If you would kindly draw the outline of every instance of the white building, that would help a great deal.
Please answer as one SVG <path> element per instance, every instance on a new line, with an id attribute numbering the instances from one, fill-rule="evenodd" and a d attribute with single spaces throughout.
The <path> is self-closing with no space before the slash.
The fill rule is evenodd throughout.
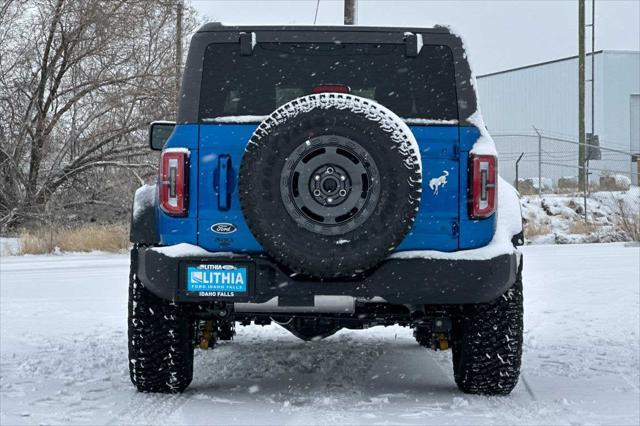
<path id="1" fill-rule="evenodd" d="M 501 156 L 500 162 L 501 174 L 511 182 L 515 177 L 515 162 L 521 153 L 525 153 L 520 163 L 519 177 L 538 177 L 538 158 L 542 159 L 542 176 L 555 180 L 563 176 L 577 176 L 578 170 L 578 58 L 575 56 L 483 75 L 477 77 L 481 109 L 486 123 L 496 142 Z M 632 163 L 631 156 L 621 152 L 640 154 L 640 52 L 606 50 L 595 52 L 595 90 L 594 129 L 602 148 L 602 160 L 590 160 L 590 171 L 593 179 L 603 174 L 624 174 L 637 181 L 636 163 Z M 586 132 L 591 132 L 591 85 L 587 80 L 585 101 L 586 109 Z M 586 79 L 591 78 L 591 55 L 586 56 Z M 538 136 L 534 127 L 543 135 L 540 153 Z M 622 152 L 607 151 L 608 147 Z"/>

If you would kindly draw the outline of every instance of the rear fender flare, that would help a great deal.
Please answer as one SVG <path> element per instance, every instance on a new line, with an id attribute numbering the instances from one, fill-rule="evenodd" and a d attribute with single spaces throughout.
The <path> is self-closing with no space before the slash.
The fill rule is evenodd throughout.
<path id="1" fill-rule="evenodd" d="M 130 226 L 130 242 L 137 244 L 141 244 L 152 245 L 159 244 L 160 240 L 157 223 L 158 199 L 156 184 L 153 185 L 144 185 L 136 190 L 134 197 Z"/>

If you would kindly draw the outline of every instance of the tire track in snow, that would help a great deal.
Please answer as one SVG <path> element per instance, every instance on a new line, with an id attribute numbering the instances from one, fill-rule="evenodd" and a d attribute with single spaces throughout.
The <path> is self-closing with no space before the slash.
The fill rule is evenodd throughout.
<path id="1" fill-rule="evenodd" d="M 163 419 L 166 419 L 177 411 L 189 401 L 192 395 L 188 392 L 178 395 L 158 395 L 137 393 L 135 390 L 136 394 L 129 400 L 128 405 L 104 424 L 109 425 L 134 424 L 163 424 Z"/>

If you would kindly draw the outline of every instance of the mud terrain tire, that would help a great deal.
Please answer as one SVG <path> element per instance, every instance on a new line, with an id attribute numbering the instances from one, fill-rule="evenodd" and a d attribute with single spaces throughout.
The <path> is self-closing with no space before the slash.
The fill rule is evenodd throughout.
<path id="1" fill-rule="evenodd" d="M 282 106 L 260 124 L 247 145 L 240 169 L 239 186 L 240 203 L 246 220 L 254 236 L 267 252 L 290 270 L 312 277 L 348 277 L 371 268 L 383 260 L 404 238 L 413 224 L 420 199 L 421 177 L 420 155 L 414 136 L 404 122 L 388 109 L 370 100 L 346 94 L 326 93 L 301 97 Z"/>
<path id="2" fill-rule="evenodd" d="M 454 325 L 454 339 L 452 343 L 452 355 L 455 381 L 461 391 L 471 394 L 494 395 L 508 395 L 518 383 L 521 362 L 523 335 L 523 298 L 521 272 L 519 272 L 516 283 L 504 294 L 494 301 L 486 304 L 468 305 L 463 308 L 463 316 Z"/>
<path id="3" fill-rule="evenodd" d="M 194 332 L 194 321 L 175 303 L 164 301 L 145 289 L 136 276 L 137 249 L 133 248 L 131 255 L 131 263 L 128 311 L 129 367 L 131 381 L 140 392 L 181 393 L 186 389 L 192 380 L 193 374 Z"/>

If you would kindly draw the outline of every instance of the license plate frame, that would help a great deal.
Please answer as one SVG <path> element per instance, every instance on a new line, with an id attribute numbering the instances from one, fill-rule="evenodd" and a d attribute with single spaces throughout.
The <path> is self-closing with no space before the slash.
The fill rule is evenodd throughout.
<path id="1" fill-rule="evenodd" d="M 254 283 L 254 266 L 252 262 L 217 260 L 199 260 L 180 262 L 180 283 L 178 295 L 179 300 L 243 302 L 249 301 L 253 293 Z"/>

